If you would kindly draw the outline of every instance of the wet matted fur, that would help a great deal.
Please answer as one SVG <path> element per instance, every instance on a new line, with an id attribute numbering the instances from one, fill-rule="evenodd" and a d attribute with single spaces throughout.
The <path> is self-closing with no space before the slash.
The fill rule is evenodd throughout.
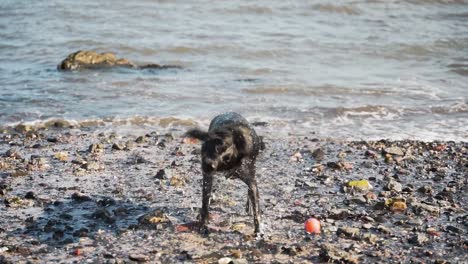
<path id="1" fill-rule="evenodd" d="M 259 203 L 259 194 L 257 184 L 255 177 L 255 162 L 260 150 L 263 148 L 263 142 L 246 120 L 239 113 L 229 112 L 215 117 L 211 122 L 208 131 L 203 131 L 199 129 L 192 129 L 187 132 L 186 136 L 198 139 L 203 142 L 201 151 L 203 179 L 202 198 L 202 207 L 200 215 L 200 226 L 203 230 L 208 221 L 210 201 L 214 174 L 218 172 L 222 172 L 226 173 L 226 178 L 237 178 L 243 181 L 248 187 L 248 211 L 252 210 L 253 214 L 255 233 L 261 233 L 261 213 Z"/>

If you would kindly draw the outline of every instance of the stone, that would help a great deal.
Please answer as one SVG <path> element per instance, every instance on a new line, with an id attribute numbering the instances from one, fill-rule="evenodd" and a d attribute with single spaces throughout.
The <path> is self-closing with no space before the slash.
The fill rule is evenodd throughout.
<path id="1" fill-rule="evenodd" d="M 121 143 L 115 143 L 112 145 L 112 149 L 115 150 L 123 150 L 127 147 L 123 144 Z"/>
<path id="2" fill-rule="evenodd" d="M 37 199 L 37 198 L 36 194 L 32 191 L 28 191 L 25 195 L 24 198 L 27 199 L 33 200 Z"/>
<path id="3" fill-rule="evenodd" d="M 368 182 L 370 181 L 364 180 L 355 180 L 347 182 L 346 186 L 354 189 L 360 191 L 364 192 L 367 191 L 372 190 L 372 185 Z"/>
<path id="4" fill-rule="evenodd" d="M 177 69 L 182 67 L 173 65 L 162 65 L 153 63 L 139 66 L 127 59 L 123 58 L 117 58 L 115 54 L 109 52 L 103 53 L 99 53 L 95 51 L 87 50 L 81 50 L 68 55 L 57 67 L 58 70 L 65 71 L 71 71 L 101 69 L 114 68 L 119 67 L 124 68 L 139 69 L 143 70 L 148 69 Z"/>
<path id="5" fill-rule="evenodd" d="M 218 264 L 232 264 L 233 262 L 233 261 L 231 258 L 227 257 L 222 257 L 224 258 L 220 258 L 218 261 Z"/>
<path id="6" fill-rule="evenodd" d="M 87 162 L 80 167 L 83 169 L 89 171 L 95 171 L 100 170 L 100 166 L 97 162 L 89 161 L 91 162 Z"/>
<path id="7" fill-rule="evenodd" d="M 129 254 L 129 259 L 133 261 L 141 262 L 145 262 L 150 260 L 150 258 L 146 255 L 138 253 L 133 253 Z"/>
<path id="8" fill-rule="evenodd" d="M 116 219 L 114 217 L 108 210 L 104 208 L 101 208 L 97 210 L 92 214 L 92 217 L 96 219 L 100 219 L 104 221 L 104 222 L 108 224 L 112 224 L 115 223 Z"/>
<path id="9" fill-rule="evenodd" d="M 71 71 L 86 69 L 106 68 L 113 67 L 121 67 L 136 68 L 136 65 L 126 59 L 118 58 L 112 53 L 98 53 L 94 51 L 83 51 L 78 51 L 67 56 L 68 57 L 58 65 L 58 70 Z"/>
<path id="10" fill-rule="evenodd" d="M 360 233 L 360 231 L 358 228 L 346 227 L 339 227 L 336 232 L 338 236 L 343 236 L 347 238 L 358 238 Z"/>
<path id="11" fill-rule="evenodd" d="M 164 180 L 162 179 L 167 179 L 167 177 L 166 173 L 164 169 L 161 169 L 156 173 L 155 178 L 157 179 Z"/>
<path id="12" fill-rule="evenodd" d="M 418 246 L 422 246 L 423 245 L 429 241 L 428 237 L 424 234 L 423 233 L 419 233 L 415 235 L 408 239 L 409 244 L 410 243 Z"/>
<path id="13" fill-rule="evenodd" d="M 420 213 L 424 211 L 428 212 L 432 214 L 440 214 L 440 210 L 439 207 L 426 204 L 418 202 L 412 202 L 411 205 L 415 211 L 416 213 Z"/>
<path id="14" fill-rule="evenodd" d="M 394 155 L 403 156 L 404 154 L 403 149 L 402 149 L 398 147 L 389 147 L 384 149 L 384 153 Z"/>
<path id="15" fill-rule="evenodd" d="M 92 198 L 81 193 L 76 192 L 74 193 L 73 193 L 71 197 L 72 199 L 73 200 L 77 202 L 81 202 L 92 201 Z"/>
<path id="16" fill-rule="evenodd" d="M 315 160 L 320 161 L 324 159 L 325 153 L 322 148 L 318 148 L 316 149 L 312 152 L 312 156 Z"/>
<path id="17" fill-rule="evenodd" d="M 391 180 L 387 183 L 385 187 L 386 187 L 386 189 L 390 191 L 401 192 L 402 190 L 402 184 L 392 179 L 393 180 Z"/>
<path id="18" fill-rule="evenodd" d="M 89 152 L 92 153 L 98 153 L 103 151 L 104 147 L 104 145 L 102 144 L 91 144 L 88 149 Z"/>
<path id="19" fill-rule="evenodd" d="M 23 156 L 22 155 L 17 148 L 12 148 L 10 149 L 5 152 L 5 156 L 10 158 L 17 159 L 23 159 Z"/>
<path id="20" fill-rule="evenodd" d="M 324 261 L 332 263 L 336 262 L 337 263 L 346 263 L 357 264 L 358 262 L 358 257 L 352 254 L 340 249 L 336 248 L 334 245 L 326 243 L 327 244 L 322 245 L 321 247 L 319 257 Z"/>

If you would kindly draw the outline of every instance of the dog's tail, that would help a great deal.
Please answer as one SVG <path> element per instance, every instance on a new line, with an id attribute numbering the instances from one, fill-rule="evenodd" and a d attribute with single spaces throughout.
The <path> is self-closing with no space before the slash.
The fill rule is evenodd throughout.
<path id="1" fill-rule="evenodd" d="M 202 141 L 207 141 L 209 138 L 209 133 L 201 130 L 197 128 L 189 130 L 185 133 L 185 137 L 195 138 Z"/>

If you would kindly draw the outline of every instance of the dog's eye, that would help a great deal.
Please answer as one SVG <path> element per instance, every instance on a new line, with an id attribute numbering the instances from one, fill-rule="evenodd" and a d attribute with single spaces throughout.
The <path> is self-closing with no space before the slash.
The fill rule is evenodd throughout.
<path id="1" fill-rule="evenodd" d="M 230 156 L 226 155 L 227 156 L 223 156 L 223 161 L 225 162 L 229 162 L 230 160 Z"/>

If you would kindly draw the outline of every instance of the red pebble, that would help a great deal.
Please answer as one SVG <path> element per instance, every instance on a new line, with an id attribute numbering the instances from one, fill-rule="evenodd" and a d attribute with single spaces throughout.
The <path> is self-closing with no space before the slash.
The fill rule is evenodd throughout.
<path id="1" fill-rule="evenodd" d="M 305 229 L 307 233 L 316 234 L 320 234 L 321 232 L 321 225 L 319 220 L 315 218 L 309 218 L 305 223 Z"/>

